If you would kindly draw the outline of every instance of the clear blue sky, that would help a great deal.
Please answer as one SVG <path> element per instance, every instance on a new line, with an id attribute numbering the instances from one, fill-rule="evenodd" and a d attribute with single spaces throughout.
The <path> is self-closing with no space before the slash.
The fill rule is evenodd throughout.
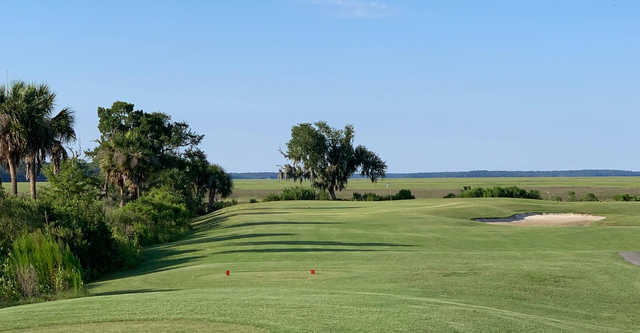
<path id="1" fill-rule="evenodd" d="M 278 152 L 288 138 L 292 124 L 325 120 L 334 126 L 355 125 L 356 141 L 379 153 L 388 163 L 390 172 L 473 170 L 539 170 L 595 168 L 640 169 L 639 135 L 640 111 L 640 0 L 523 1 L 259 0 L 253 1 L 91 1 L 5 1 L 0 11 L 0 72 L 9 71 L 10 80 L 48 82 L 57 93 L 60 106 L 71 106 L 77 113 L 77 131 L 83 148 L 90 148 L 98 135 L 96 108 L 120 99 L 134 103 L 139 109 L 167 112 L 176 120 L 186 121 L 206 136 L 203 146 L 210 159 L 231 171 L 275 171 L 283 161 Z"/>

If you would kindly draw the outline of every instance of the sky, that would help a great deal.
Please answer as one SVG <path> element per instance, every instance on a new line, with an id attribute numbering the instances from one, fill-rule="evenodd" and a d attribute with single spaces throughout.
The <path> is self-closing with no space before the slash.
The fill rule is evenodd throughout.
<path id="1" fill-rule="evenodd" d="M 48 83 L 57 94 L 58 107 L 70 106 L 76 113 L 78 141 L 74 148 L 90 149 L 98 135 L 96 109 L 119 100 L 135 103 L 137 110 L 166 112 L 176 121 L 185 121 L 205 136 L 202 146 L 210 160 L 233 172 L 276 171 L 285 161 L 277 151 L 288 141 L 293 124 L 325 120 L 337 128 L 351 123 L 356 129 L 355 143 L 365 145 L 387 161 L 389 172 L 424 172 L 428 171 L 610 169 L 640 170 L 640 154 L 637 150 L 640 114 L 640 0 L 525 1 L 394 0 L 121 1 L 4 1 L 0 11 L 0 82 L 15 80 Z"/>

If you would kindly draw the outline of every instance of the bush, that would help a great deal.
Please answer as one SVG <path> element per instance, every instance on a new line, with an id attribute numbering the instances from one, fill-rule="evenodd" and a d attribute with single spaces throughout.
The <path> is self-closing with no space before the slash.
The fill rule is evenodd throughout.
<path id="1" fill-rule="evenodd" d="M 111 229 L 107 224 L 102 202 L 98 200 L 98 188 L 99 181 L 92 174 L 91 169 L 86 162 L 76 159 L 71 159 L 63 163 L 58 174 L 54 174 L 49 168 L 44 169 L 50 183 L 41 196 L 40 203 L 46 206 L 47 231 L 68 243 L 71 250 L 79 259 L 82 265 L 86 280 L 94 279 L 108 272 L 121 268 L 126 258 L 118 252 L 122 250 L 122 244 L 118 244 L 114 238 Z"/>
<path id="2" fill-rule="evenodd" d="M 470 186 L 466 186 L 461 190 L 460 197 L 466 198 L 489 197 L 515 198 L 532 199 L 542 199 L 539 191 L 535 190 L 526 190 L 515 186 L 507 187 L 501 187 L 481 188 L 483 187 L 471 188 Z"/>
<path id="3" fill-rule="evenodd" d="M 263 202 L 279 201 L 281 200 L 281 196 L 275 193 L 270 193 L 270 194 L 266 196 L 263 200 Z"/>
<path id="4" fill-rule="evenodd" d="M 292 187 L 286 188 L 282 191 L 281 198 L 283 200 L 316 200 L 317 194 L 314 189 L 297 186 L 298 187 Z"/>
<path id="5" fill-rule="evenodd" d="M 406 189 L 399 190 L 399 192 L 392 196 L 388 195 L 379 195 L 375 193 L 370 193 L 372 192 L 361 194 L 355 191 L 352 195 L 352 201 L 379 201 L 398 200 L 402 200 L 415 199 L 410 190 Z"/>
<path id="6" fill-rule="evenodd" d="M 573 202 L 577 201 L 577 197 L 575 192 L 574 191 L 570 191 L 569 190 L 568 195 L 567 201 Z"/>
<path id="7" fill-rule="evenodd" d="M 4 265 L 3 286 L 11 285 L 15 290 L 7 294 L 14 296 L 18 294 L 26 298 L 35 297 L 45 294 L 51 294 L 62 291 L 69 290 L 79 291 L 83 285 L 80 261 L 76 258 L 67 245 L 60 241 L 56 241 L 51 237 L 38 231 L 20 237 L 13 244 L 8 263 Z M 12 279 L 12 282 L 7 282 Z"/>
<path id="8" fill-rule="evenodd" d="M 280 194 L 272 193 L 268 195 L 265 199 L 263 199 L 264 202 L 275 201 L 308 200 L 327 200 L 329 195 L 325 192 L 320 192 L 314 189 L 298 186 L 294 187 L 285 188 Z"/>
<path id="9" fill-rule="evenodd" d="M 599 200 L 595 194 L 593 193 L 587 193 L 583 199 L 583 201 L 599 201 Z"/>
<path id="10" fill-rule="evenodd" d="M 156 188 L 122 208 L 117 209 L 110 213 L 109 221 L 112 227 L 116 230 L 120 237 L 137 245 L 143 246 L 176 240 L 189 231 L 192 215 L 190 211 L 180 196 L 162 188 Z"/>
<path id="11" fill-rule="evenodd" d="M 456 198 L 456 195 L 453 193 L 449 193 L 442 198 Z"/>
<path id="12" fill-rule="evenodd" d="M 228 207 L 230 207 L 238 204 L 237 200 L 234 199 L 230 201 L 216 201 L 212 206 L 212 210 L 210 211 L 214 211 Z"/>
<path id="13" fill-rule="evenodd" d="M 253 198 L 252 197 L 249 201 L 249 203 L 253 203 L 251 204 L 256 203 L 259 201 L 257 199 Z"/>
<path id="14" fill-rule="evenodd" d="M 11 248 L 13 242 L 19 237 L 25 234 L 35 231 L 42 227 L 47 219 L 46 206 L 40 202 L 21 197 L 16 197 L 10 196 L 0 200 L 0 257 L 7 256 Z"/>
<path id="15" fill-rule="evenodd" d="M 621 194 L 614 196 L 614 200 L 617 201 L 640 201 L 640 196 L 636 196 L 629 194 Z"/>
<path id="16" fill-rule="evenodd" d="M 415 197 L 410 190 L 406 189 L 401 189 L 395 196 L 394 194 L 393 200 L 406 200 L 415 199 Z"/>
<path id="17" fill-rule="evenodd" d="M 563 200 L 564 199 L 560 196 L 556 196 L 552 199 L 555 201 L 562 202 Z"/>

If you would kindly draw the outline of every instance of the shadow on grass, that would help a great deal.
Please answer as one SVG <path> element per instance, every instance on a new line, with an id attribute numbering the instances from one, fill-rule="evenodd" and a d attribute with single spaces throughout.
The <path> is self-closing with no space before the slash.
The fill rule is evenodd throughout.
<path id="1" fill-rule="evenodd" d="M 178 268 L 183 265 L 206 257 L 204 256 L 191 256 L 172 259 L 164 259 L 166 258 L 159 255 L 155 255 L 152 257 L 146 257 L 144 261 L 138 266 L 130 270 L 117 273 L 109 277 L 109 279 L 113 279 L 136 276 L 172 270 Z"/>
<path id="2" fill-rule="evenodd" d="M 150 293 L 163 292 L 167 292 L 178 291 L 181 289 L 134 289 L 130 290 L 119 290 L 107 292 L 97 293 L 91 293 L 88 295 L 92 297 L 95 296 L 107 296 L 116 295 L 135 294 Z"/>
<path id="3" fill-rule="evenodd" d="M 313 245 L 324 246 L 322 245 L 331 246 L 352 246 L 356 247 L 360 246 L 367 247 L 411 247 L 416 245 L 410 245 L 387 243 L 351 243 L 347 242 L 327 241 L 263 241 L 261 242 L 240 242 L 229 244 L 227 245 L 232 246 L 244 246 L 267 245 Z"/>
<path id="4" fill-rule="evenodd" d="M 292 236 L 297 234 L 291 233 L 253 233 L 251 234 L 237 234 L 221 236 L 204 237 L 200 237 L 188 239 L 181 241 L 175 243 L 175 245 L 187 245 L 207 243 L 218 242 L 230 240 L 243 239 L 249 238 L 264 237 Z"/>
<path id="5" fill-rule="evenodd" d="M 247 253 L 298 253 L 321 252 L 370 252 L 385 251 L 383 250 L 361 249 L 328 248 L 273 248 L 269 249 L 262 249 L 240 250 L 234 250 L 224 251 L 213 253 L 213 255 L 224 254 Z"/>
<path id="6" fill-rule="evenodd" d="M 300 222 L 278 221 L 268 221 L 266 222 L 250 222 L 231 225 L 223 227 L 224 229 L 255 226 L 272 225 L 324 225 L 343 224 L 336 222 Z"/>

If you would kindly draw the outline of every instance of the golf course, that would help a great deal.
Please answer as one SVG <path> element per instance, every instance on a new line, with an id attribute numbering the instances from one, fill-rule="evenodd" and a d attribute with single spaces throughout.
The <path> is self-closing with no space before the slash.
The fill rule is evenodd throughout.
<path id="1" fill-rule="evenodd" d="M 416 331 L 463 332 L 543 331 L 548 332 L 628 332 L 638 328 L 640 297 L 640 268 L 623 260 L 617 252 L 640 250 L 640 202 L 580 202 L 562 203 L 540 200 L 474 198 L 470 199 L 425 199 L 379 202 L 292 201 L 236 205 L 196 219 L 193 233 L 182 240 L 144 249 L 144 263 L 132 270 L 117 273 L 87 285 L 89 296 L 0 309 L 0 331 L 63 332 L 101 331 L 106 332 L 140 331 L 281 332 L 327 331 L 360 332 Z M 470 220 L 482 217 L 504 217 L 526 212 L 569 213 L 591 214 L 607 217 L 588 226 L 538 227 L 491 225 Z"/>
<path id="2" fill-rule="evenodd" d="M 639 117 L 640 1 L 525 1 L 289 0 L 267 1 L 127 1 L 83 2 L 22 0 L 1 3 L 2 49 L 0 60 L 0 333 L 123 333 L 127 332 L 348 333 L 428 332 L 439 333 L 640 333 L 640 155 L 637 150 Z"/>

